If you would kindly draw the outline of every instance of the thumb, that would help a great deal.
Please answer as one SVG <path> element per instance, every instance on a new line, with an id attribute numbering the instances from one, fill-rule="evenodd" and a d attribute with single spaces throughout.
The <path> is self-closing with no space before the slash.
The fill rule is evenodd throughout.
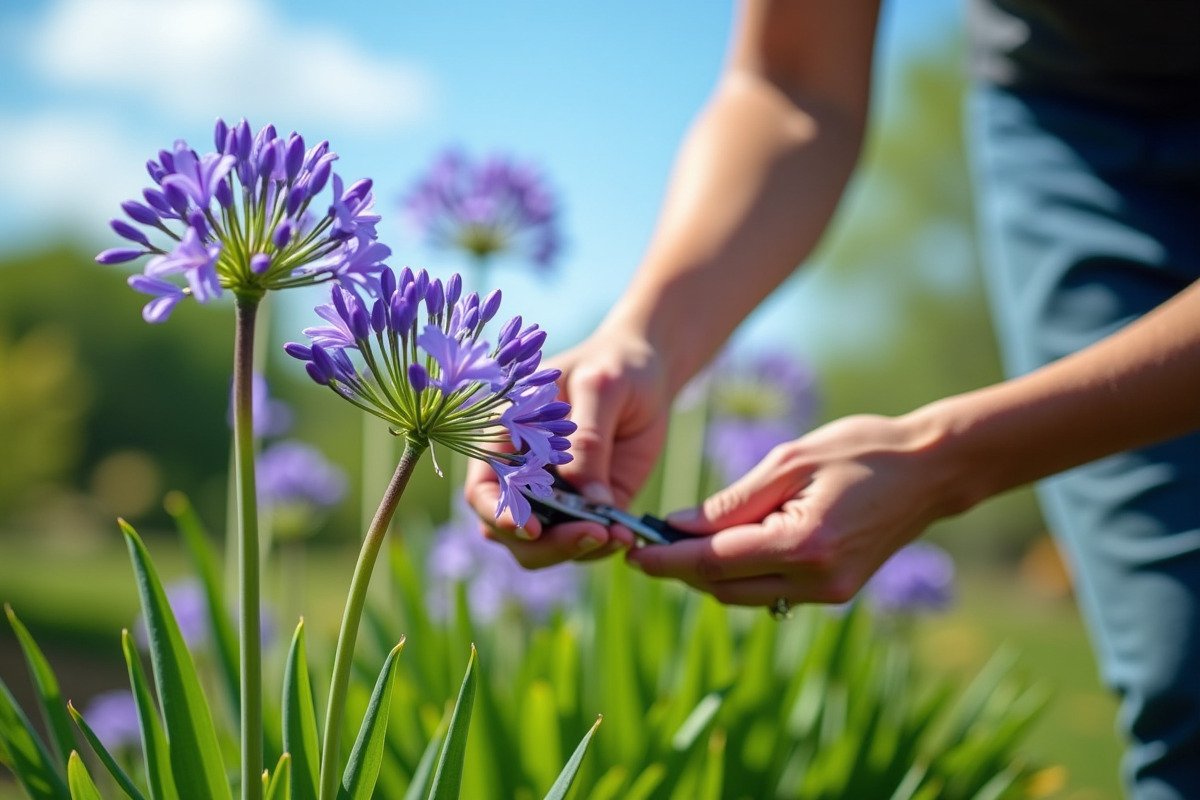
<path id="1" fill-rule="evenodd" d="M 738 525 L 757 523 L 779 508 L 799 490 L 795 478 L 768 460 L 760 463 L 744 476 L 725 488 L 708 497 L 700 506 L 671 513 L 666 519 L 671 525 L 687 532 L 697 534 L 709 534 Z"/>

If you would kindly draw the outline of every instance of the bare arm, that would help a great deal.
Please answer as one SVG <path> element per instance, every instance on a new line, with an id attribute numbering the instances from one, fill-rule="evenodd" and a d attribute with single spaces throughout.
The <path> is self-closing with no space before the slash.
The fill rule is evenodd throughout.
<path id="1" fill-rule="evenodd" d="M 554 360 L 564 373 L 559 386 L 580 429 L 571 437 L 575 461 L 562 467 L 562 474 L 594 499 L 625 504 L 645 481 L 661 449 L 672 397 L 689 377 L 707 362 L 741 320 L 794 270 L 815 245 L 833 212 L 858 157 L 867 111 L 878 0 L 743 0 L 727 65 L 710 99 L 680 149 L 654 236 L 637 274 L 606 320 L 585 342 Z M 593 523 L 570 523 L 544 533 L 535 519 L 522 531 L 505 518 L 487 527 L 486 534 L 506 544 L 525 566 L 542 566 L 569 558 L 602 556 L 632 544 L 632 534 L 618 526 L 607 530 Z M 481 518 L 489 519 L 498 494 L 494 474 L 478 466 L 468 476 L 466 495 Z"/>
<path id="2" fill-rule="evenodd" d="M 858 158 L 868 108 L 877 5 L 873 0 L 752 0 L 743 5 L 729 61 L 707 107 L 698 118 L 680 150 L 657 228 L 640 270 L 602 329 L 618 328 L 644 336 L 665 358 L 670 390 L 674 391 L 712 356 L 736 326 L 797 267 L 819 241 Z"/>
<path id="3" fill-rule="evenodd" d="M 674 523 L 704 536 L 669 546 L 631 551 L 629 559 L 650 574 L 681 579 L 729 603 L 766 605 L 779 596 L 793 601 L 842 602 L 850 598 L 887 557 L 938 519 L 961 512 L 987 497 L 1112 453 L 1165 440 L 1200 427 L 1200 283 L 1109 338 L 1022 377 L 932 403 L 900 418 L 862 416 L 840 419 L 779 448 L 741 480 L 708 499 L 699 510 L 672 517 Z"/>

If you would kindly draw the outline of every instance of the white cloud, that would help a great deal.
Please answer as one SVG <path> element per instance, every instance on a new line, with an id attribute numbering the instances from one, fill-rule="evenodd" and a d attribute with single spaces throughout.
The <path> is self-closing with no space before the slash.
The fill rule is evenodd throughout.
<path id="1" fill-rule="evenodd" d="M 364 51 L 344 34 L 284 18 L 276 9 L 257 0 L 62 0 L 49 11 L 29 41 L 29 58 L 43 77 L 65 86 L 137 93 L 182 121 L 210 121 L 219 114 L 229 117 L 249 116 L 256 125 L 270 120 L 297 125 L 319 124 L 321 128 L 378 133 L 394 131 L 429 116 L 434 98 L 431 78 L 417 66 L 394 58 L 379 58 Z"/>
<path id="2" fill-rule="evenodd" d="M 0 118 L 6 166 L 0 173 L 0 211 L 3 215 L 7 238 L 83 223 L 97 237 L 104 236 L 104 224 L 108 218 L 120 215 L 119 202 L 137 197 L 148 180 L 145 172 L 138 168 L 154 151 L 132 142 L 118 121 L 107 117 L 60 112 L 49 112 L 20 118 Z"/>

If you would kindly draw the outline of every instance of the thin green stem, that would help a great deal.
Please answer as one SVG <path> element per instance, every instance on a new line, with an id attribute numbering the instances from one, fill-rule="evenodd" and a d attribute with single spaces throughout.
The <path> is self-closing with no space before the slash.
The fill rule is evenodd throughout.
<path id="1" fill-rule="evenodd" d="M 400 499 L 416 464 L 428 445 L 406 439 L 403 453 L 366 534 L 352 579 L 336 648 L 328 702 L 321 758 L 319 800 L 335 800 L 337 794 L 340 739 L 354 648 L 367 594 L 367 590 L 382 543 Z"/>
<path id="2" fill-rule="evenodd" d="M 260 626 L 260 567 L 252 403 L 253 363 L 256 318 L 261 295 L 239 294 L 236 299 L 234 374 L 234 440 L 240 560 L 239 579 L 241 718 L 241 784 L 243 800 L 260 800 L 262 796 L 263 746 L 262 662 Z"/>

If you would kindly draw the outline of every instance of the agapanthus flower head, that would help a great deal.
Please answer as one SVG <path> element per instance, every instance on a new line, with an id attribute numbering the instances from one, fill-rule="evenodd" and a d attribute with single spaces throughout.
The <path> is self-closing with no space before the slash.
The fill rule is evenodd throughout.
<path id="1" fill-rule="evenodd" d="M 533 167 L 499 155 L 475 163 L 460 151 L 451 149 L 441 154 L 427 173 L 421 177 L 403 201 L 409 217 L 433 245 L 463 251 L 478 260 L 502 254 L 512 254 L 528 260 L 538 267 L 551 267 L 561 248 L 557 217 L 557 200 L 540 172 Z"/>
<path id="2" fill-rule="evenodd" d="M 524 569 L 506 548 L 481 536 L 477 520 L 464 513 L 437 529 L 427 563 L 427 574 L 430 578 L 426 597 L 429 610 L 436 617 L 447 618 L 452 610 L 456 585 L 465 585 L 469 612 L 477 624 L 488 624 L 510 608 L 536 620 L 544 620 L 556 609 L 568 606 L 579 597 L 580 579 L 578 568 L 569 562 L 534 571 Z"/>
<path id="3" fill-rule="evenodd" d="M 218 119 L 214 133 L 215 151 L 200 155 L 181 139 L 145 165 L 153 184 L 143 191 L 142 199 L 125 201 L 121 208 L 130 221 L 113 219 L 110 228 L 129 244 L 100 253 L 95 260 L 106 264 L 127 262 L 149 255 L 143 274 L 129 277 L 131 288 L 153 297 L 142 311 L 147 322 L 163 322 L 182 299 L 190 296 L 203 304 L 221 296 L 226 289 L 256 297 L 267 291 L 335 280 L 354 287 L 379 272 L 390 251 L 376 240 L 374 200 L 369 179 L 346 186 L 331 166 L 337 158 L 326 141 L 308 148 L 299 133 L 282 138 L 270 124 L 254 134 L 245 119 L 232 127 Z M 317 197 L 329 185 L 332 195 L 324 202 Z"/>
<path id="4" fill-rule="evenodd" d="M 557 370 L 539 369 L 545 332 L 515 316 L 501 328 L 493 345 L 483 338 L 484 327 L 498 312 L 501 297 L 498 290 L 481 299 L 477 293 L 461 296 L 462 278 L 453 275 L 445 284 L 424 272 L 405 268 L 398 274 L 387 268 L 365 298 L 334 284 L 329 301 L 315 310 L 327 324 L 306 328 L 309 344 L 289 343 L 284 350 L 303 362 L 312 380 L 389 423 L 393 433 L 422 446 L 438 446 L 489 462 L 501 477 L 501 497 L 497 515 L 507 508 L 522 525 L 531 511 L 521 489 L 545 496 L 550 493 L 547 466 L 570 461 L 568 435 L 575 431 L 567 404 L 557 400 Z"/>
<path id="5" fill-rule="evenodd" d="M 82 715 L 89 726 L 107 749 L 115 753 L 126 750 L 138 748 L 141 744 L 141 728 L 135 698 L 131 691 L 126 689 L 119 689 L 98 694 L 91 699 L 82 710 Z"/>
<path id="6" fill-rule="evenodd" d="M 725 482 L 732 482 L 746 473 L 777 445 L 798 437 L 812 425 L 817 412 L 814 375 L 799 358 L 783 352 L 770 352 L 747 356 L 726 355 L 710 370 L 708 380 L 711 414 L 705 445 L 706 456 Z"/>
<path id="7" fill-rule="evenodd" d="M 869 579 L 862 592 L 866 600 L 878 610 L 893 614 L 908 614 L 942 610 L 949 606 L 954 596 L 955 569 L 953 561 L 948 553 L 934 544 L 918 541 L 901 548 Z"/>
<path id="8" fill-rule="evenodd" d="M 274 537 L 279 538 L 298 538 L 315 530 L 327 512 L 338 504 L 346 494 L 348 481 L 345 471 L 328 461 L 317 448 L 297 441 L 281 441 L 270 446 L 259 455 L 257 462 L 257 488 L 260 506 L 272 519 Z"/>

